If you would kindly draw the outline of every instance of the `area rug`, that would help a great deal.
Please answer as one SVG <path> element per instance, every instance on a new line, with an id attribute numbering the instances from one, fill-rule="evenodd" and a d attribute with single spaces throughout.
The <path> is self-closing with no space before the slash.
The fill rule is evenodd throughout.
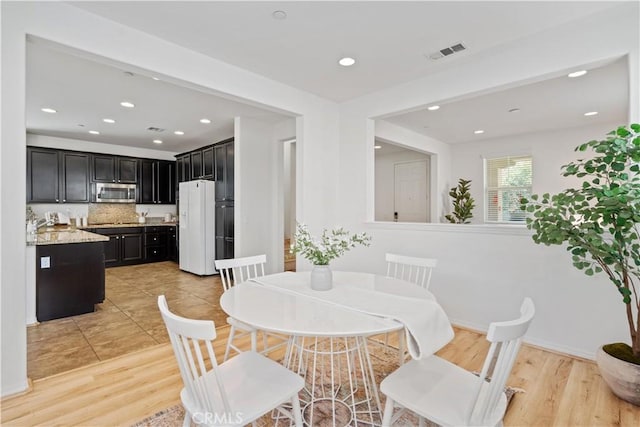
<path id="1" fill-rule="evenodd" d="M 398 367 L 397 358 L 397 349 L 386 349 L 378 345 L 370 347 L 370 355 L 376 378 L 377 384 Z M 130 427 L 166 427 L 181 426 L 184 418 L 184 410 L 182 405 L 176 405 L 161 411 L 134 424 Z M 400 418 L 394 425 L 400 427 L 412 427 L 418 425 L 418 419 L 412 414 L 408 413 Z M 272 418 L 270 413 L 256 421 L 257 427 L 274 427 L 276 424 Z M 508 401 L 509 403 L 515 393 L 523 392 L 523 390 L 510 387 L 506 387 L 505 392 Z M 438 425 L 428 421 L 424 424 L 428 427 L 438 427 Z M 384 409 L 384 401 L 385 397 L 381 392 L 380 397 Z M 280 421 L 277 425 L 284 426 L 289 424 Z M 323 427 L 324 422 L 313 426 L 314 427 Z"/>

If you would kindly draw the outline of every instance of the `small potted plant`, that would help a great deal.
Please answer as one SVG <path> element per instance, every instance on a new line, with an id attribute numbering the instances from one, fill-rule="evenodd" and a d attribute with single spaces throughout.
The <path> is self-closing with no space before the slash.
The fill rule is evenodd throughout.
<path id="1" fill-rule="evenodd" d="M 451 223 L 467 224 L 473 216 L 473 210 L 475 206 L 475 201 L 472 197 L 470 191 L 470 186 L 471 180 L 460 178 L 459 181 L 458 186 L 450 189 L 449 195 L 452 199 L 453 208 L 453 212 L 444 216 Z"/>
<path id="2" fill-rule="evenodd" d="M 370 237 L 365 233 L 361 233 L 352 235 L 341 227 L 337 227 L 329 231 L 324 229 L 319 240 L 311 235 L 306 225 L 298 223 L 293 243 L 290 249 L 290 253 L 298 253 L 315 265 L 311 273 L 310 285 L 313 290 L 328 290 L 332 288 L 332 275 L 329 265 L 330 261 L 339 257 L 352 248 L 359 244 L 366 246 L 370 245 Z"/>
<path id="3" fill-rule="evenodd" d="M 640 212 L 640 124 L 632 124 L 628 127 L 622 126 L 609 133 L 606 139 L 590 141 L 575 148 L 578 152 L 594 151 L 592 158 L 575 161 L 563 166 L 563 176 L 582 179 L 581 185 L 552 196 L 548 194 L 521 199 L 522 209 L 528 212 L 527 227 L 534 231 L 533 239 L 537 244 L 554 245 L 566 244 L 574 266 L 589 276 L 604 274 L 619 292 L 625 312 L 632 344 L 623 343 L 607 344 L 600 348 L 597 354 L 597 360 L 602 376 L 616 395 L 636 405 L 640 405 L 640 320 L 638 315 L 640 308 L 640 239 L 639 234 Z"/>

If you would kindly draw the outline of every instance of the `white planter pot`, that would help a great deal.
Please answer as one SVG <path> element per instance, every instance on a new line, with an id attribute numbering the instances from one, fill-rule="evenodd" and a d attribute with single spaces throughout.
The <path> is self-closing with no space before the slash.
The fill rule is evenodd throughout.
<path id="1" fill-rule="evenodd" d="M 330 267 L 327 265 L 315 265 L 311 272 L 310 277 L 310 286 L 312 290 L 322 291 L 326 291 L 332 289 L 332 273 Z"/>
<path id="2" fill-rule="evenodd" d="M 607 353 L 600 346 L 596 356 L 596 361 L 602 377 L 611 389 L 614 394 L 622 399 L 635 405 L 640 407 L 640 365 L 633 364 L 613 357 Z"/>

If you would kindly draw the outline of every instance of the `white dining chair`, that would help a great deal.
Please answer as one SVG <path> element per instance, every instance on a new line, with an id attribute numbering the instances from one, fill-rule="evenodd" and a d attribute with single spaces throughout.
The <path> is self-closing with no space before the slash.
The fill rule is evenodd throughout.
<path id="1" fill-rule="evenodd" d="M 228 291 L 235 283 L 239 283 L 265 275 L 266 255 L 263 254 L 254 256 L 230 259 L 218 260 L 215 261 L 215 268 L 219 271 L 224 291 Z M 227 317 L 227 322 L 230 326 L 230 330 L 224 356 L 223 361 L 227 360 L 232 349 L 237 353 L 241 352 L 240 348 L 234 344 L 234 340 L 244 337 L 249 335 L 251 340 L 251 351 L 257 351 L 257 330 L 252 326 L 231 317 Z M 287 344 L 287 338 L 278 335 L 263 333 L 263 349 L 261 353 L 265 354 L 279 347 Z M 279 343 L 270 347 L 268 345 L 269 337 L 274 337 Z"/>
<path id="2" fill-rule="evenodd" d="M 383 380 L 380 389 L 387 397 L 382 424 L 385 427 L 391 426 L 407 409 L 418 415 L 422 424 L 424 418 L 443 426 L 492 426 L 501 425 L 507 406 L 507 400 L 504 389 L 520 347 L 522 337 L 526 332 L 535 314 L 535 308 L 531 298 L 525 298 L 520 310 L 520 318 L 510 321 L 490 323 L 487 339 L 491 344 L 480 375 L 475 375 L 435 355 L 419 360 L 412 360 L 403 365 Z M 403 408 L 393 415 L 395 405 Z"/>
<path id="3" fill-rule="evenodd" d="M 301 377 L 277 363 L 255 352 L 244 352 L 230 360 L 218 365 L 213 349 L 212 343 L 216 336 L 214 321 L 186 319 L 170 312 L 164 295 L 159 295 L 158 306 L 167 329 L 184 385 L 180 397 L 185 410 L 184 426 L 190 426 L 192 422 L 200 426 L 247 425 L 275 408 L 285 416 L 292 419 L 297 427 L 303 427 L 298 393 L 304 386 L 304 381 Z M 290 403 L 290 410 L 281 406 Z"/>
<path id="4" fill-rule="evenodd" d="M 414 257 L 389 253 L 386 253 L 385 258 L 387 265 L 387 277 L 392 277 L 410 282 L 422 287 L 428 291 L 429 288 L 433 269 L 437 266 L 437 259 Z M 405 334 L 404 328 L 398 332 L 399 363 L 403 364 L 407 356 Z M 385 345 L 388 345 L 388 333 L 385 336 Z"/>
<path id="5" fill-rule="evenodd" d="M 413 257 L 389 253 L 384 256 L 387 263 L 387 276 L 392 277 L 411 282 L 428 290 L 429 288 L 433 269 L 437 266 L 437 259 L 427 258 Z"/>

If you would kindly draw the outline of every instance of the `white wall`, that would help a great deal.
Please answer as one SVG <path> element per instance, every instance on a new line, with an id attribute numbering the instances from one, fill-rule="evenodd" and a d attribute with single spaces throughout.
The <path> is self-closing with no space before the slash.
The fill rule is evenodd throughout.
<path id="1" fill-rule="evenodd" d="M 29 34 L 112 60 L 142 68 L 180 81 L 189 82 L 230 98 L 298 116 L 296 121 L 298 177 L 298 192 L 304 196 L 297 198 L 299 218 L 318 228 L 336 212 L 336 176 L 322 176 L 321 165 L 330 163 L 337 155 L 338 129 L 338 113 L 334 103 L 183 48 L 175 44 L 105 19 L 60 2 L 1 2 L 2 55 L 1 68 L 2 80 L 0 166 L 0 202 L 2 207 L 0 220 L 1 336 L 1 392 L 3 396 L 26 389 L 25 279 L 24 209 L 15 206 L 24 206 L 26 196 L 26 151 L 25 104 L 25 38 Z M 258 211 L 246 215 L 260 215 Z"/>
<path id="2" fill-rule="evenodd" d="M 282 253 L 282 248 L 278 255 L 274 249 L 273 244 L 276 240 L 282 241 L 282 234 L 277 234 L 272 226 L 275 221 L 274 215 L 278 201 L 273 191 L 277 164 L 274 160 L 279 147 L 272 139 L 273 127 L 257 120 L 241 117 L 235 117 L 235 137 L 234 144 L 235 166 L 234 248 L 236 258 L 266 253 L 270 272 L 276 271 L 275 266 Z"/>
<path id="3" fill-rule="evenodd" d="M 577 178 L 570 179 L 561 176 L 561 166 L 577 159 L 585 154 L 574 152 L 575 147 L 585 142 L 595 139 L 604 139 L 609 131 L 613 130 L 622 123 L 607 123 L 568 129 L 531 133 L 453 145 L 451 150 L 452 156 L 451 173 L 454 179 L 461 178 L 470 179 L 472 183 L 470 192 L 476 203 L 471 223 L 483 223 L 485 206 L 484 193 L 484 181 L 483 158 L 492 158 L 513 155 L 531 155 L 533 159 L 533 193 L 541 194 L 546 193 L 556 193 L 568 188 L 580 185 Z"/>
<path id="4" fill-rule="evenodd" d="M 26 141 L 29 146 L 52 148 L 106 154 L 164 160 L 171 160 L 175 161 L 175 155 L 180 153 L 159 150 L 124 146 L 111 144 L 99 143 L 84 140 L 80 140 L 33 134 L 27 134 Z"/>
<path id="5" fill-rule="evenodd" d="M 427 173 L 429 173 L 430 159 L 428 155 L 414 151 L 408 150 L 404 150 L 387 154 L 380 153 L 381 150 L 376 150 L 375 155 L 375 221 L 394 221 L 395 191 L 395 165 L 399 163 L 403 163 L 415 161 L 427 161 Z M 429 197 L 430 202 L 433 198 Z"/>
<path id="6" fill-rule="evenodd" d="M 630 55 L 631 63 L 639 57 L 638 3 L 625 3 L 602 13 L 547 30 L 480 56 L 444 73 L 436 73 L 410 83 L 380 91 L 340 105 L 340 180 L 339 193 L 340 217 L 336 223 L 355 231 L 368 231 L 374 240 L 370 248 L 356 248 L 332 265 L 337 269 L 349 269 L 382 273 L 384 253 L 394 251 L 411 255 L 438 258 L 439 264 L 433 276 L 433 290 L 449 315 L 457 323 L 484 329 L 490 321 L 514 317 L 523 296 L 531 294 L 537 306 L 537 315 L 526 338 L 529 342 L 591 358 L 599 345 L 617 340 L 629 341 L 623 304 L 614 287 L 603 277 L 589 278 L 572 267 L 569 255 L 561 248 L 534 245 L 528 231 L 521 226 L 506 226 L 433 224 L 419 225 L 368 222 L 373 212 L 373 141 L 379 130 L 372 127 L 372 119 L 464 96 L 535 80 L 545 76 L 556 76 L 603 59 Z M 637 103 L 640 84 L 639 66 L 635 62 L 630 68 L 630 101 Z M 554 187 L 553 175 L 545 176 L 549 180 L 537 183 L 541 189 Z M 631 121 L 640 120 L 638 106 L 630 104 Z M 452 177 L 463 174 L 460 169 L 450 172 Z M 561 138 L 563 132 L 551 132 Z"/>
<path id="7" fill-rule="evenodd" d="M 419 151 L 429 153 L 430 157 L 430 163 L 429 167 L 430 181 L 431 208 L 430 213 L 431 222 L 440 222 L 448 211 L 448 192 L 451 185 L 451 146 L 433 138 L 425 136 L 383 120 L 375 120 L 375 137 Z M 374 189 L 368 189 L 367 193 L 361 196 L 375 197 Z M 367 169 L 375 169 L 375 165 L 367 163 Z M 374 217 L 368 213 L 372 210 L 368 210 L 367 216 L 371 221 Z M 372 162 L 373 159 L 366 158 Z"/>

